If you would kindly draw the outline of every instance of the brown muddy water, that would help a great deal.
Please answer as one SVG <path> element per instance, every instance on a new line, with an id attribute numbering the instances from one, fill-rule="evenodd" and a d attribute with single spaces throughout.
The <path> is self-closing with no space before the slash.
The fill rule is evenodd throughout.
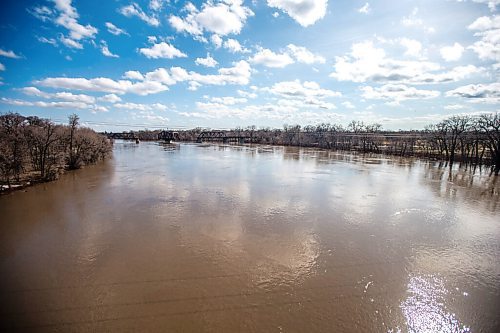
<path id="1" fill-rule="evenodd" d="M 113 159 L 100 165 L 69 173 L 59 180 L 0 197 L 0 330 L 30 332 L 413 332 L 500 332 L 500 181 L 483 170 L 448 169 L 436 162 L 346 154 L 310 149 L 276 147 L 141 143 L 116 142 Z"/>

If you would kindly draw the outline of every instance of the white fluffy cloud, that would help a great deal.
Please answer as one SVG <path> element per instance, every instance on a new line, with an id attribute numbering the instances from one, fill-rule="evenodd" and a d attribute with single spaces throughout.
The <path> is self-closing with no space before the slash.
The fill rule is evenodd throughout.
<path id="1" fill-rule="evenodd" d="M 45 44 L 49 44 L 53 46 L 57 46 L 57 42 L 54 38 L 38 37 L 37 36 L 37 40 Z"/>
<path id="2" fill-rule="evenodd" d="M 460 59 L 465 49 L 464 48 L 460 43 L 455 42 L 452 46 L 441 47 L 440 52 L 441 56 L 445 61 L 449 62 L 452 61 L 456 61 Z"/>
<path id="3" fill-rule="evenodd" d="M 124 73 L 123 78 L 134 80 L 140 80 L 140 81 L 144 80 L 144 76 L 138 71 L 128 71 Z"/>
<path id="4" fill-rule="evenodd" d="M 500 15 L 494 15 L 492 16 L 486 16 L 480 17 L 467 27 L 468 29 L 477 31 L 474 35 L 481 38 L 469 47 L 468 48 L 473 50 L 481 60 L 491 60 L 500 61 Z"/>
<path id="5" fill-rule="evenodd" d="M 176 67 L 171 68 L 171 75 L 178 81 L 182 81 L 195 82 L 199 84 L 214 85 L 224 85 L 229 84 L 240 85 L 244 85 L 248 84 L 251 76 L 251 68 L 247 61 L 242 60 L 233 64 L 233 67 L 222 68 L 218 69 L 218 74 L 200 74 L 192 71 L 188 73 L 184 68 Z"/>
<path id="6" fill-rule="evenodd" d="M 5 71 L 5 67 L 1 62 L 0 65 L 0 71 Z"/>
<path id="7" fill-rule="evenodd" d="M 178 67 L 173 67 L 168 70 L 164 68 L 159 68 L 153 71 L 143 74 L 137 71 L 127 71 L 124 75 L 122 80 L 115 80 L 103 77 L 89 79 L 85 78 L 51 77 L 34 82 L 40 86 L 70 90 L 93 91 L 114 94 L 123 94 L 130 93 L 143 96 L 157 93 L 168 90 L 168 86 L 181 82 L 188 82 L 190 89 L 195 89 L 202 85 L 225 85 L 229 84 L 240 85 L 244 85 L 248 84 L 251 76 L 251 68 L 247 61 L 242 60 L 238 62 L 234 63 L 232 67 L 219 68 L 216 74 L 202 74 L 192 71 L 188 72 L 184 68 Z"/>
<path id="8" fill-rule="evenodd" d="M 342 104 L 345 108 L 350 109 L 355 109 L 355 107 L 351 102 L 347 101 L 343 102 L 342 103 Z"/>
<path id="9" fill-rule="evenodd" d="M 29 101 L 17 99 L 3 98 L 1 99 L 1 103 L 18 106 L 32 106 L 44 108 L 51 108 L 74 109 L 89 110 L 94 113 L 97 112 L 108 112 L 107 108 L 103 106 L 95 104 L 96 100 L 94 97 L 81 94 L 74 94 L 67 92 L 48 93 L 40 91 L 35 87 L 25 87 L 25 88 L 18 89 L 27 95 L 32 96 L 41 97 L 45 99 L 56 99 L 56 101 Z"/>
<path id="10" fill-rule="evenodd" d="M 322 89 L 318 83 L 312 81 L 308 81 L 302 82 L 298 80 L 292 81 L 285 81 L 274 84 L 271 88 L 264 88 L 264 90 L 268 91 L 273 94 L 278 95 L 285 97 L 315 97 L 319 98 L 334 97 L 338 97 L 342 94 L 339 92 L 326 89 Z"/>
<path id="11" fill-rule="evenodd" d="M 67 47 L 72 48 L 79 49 L 83 49 L 83 45 L 77 41 L 70 38 L 68 38 L 61 34 L 59 37 L 60 42 Z"/>
<path id="12" fill-rule="evenodd" d="M 43 101 L 34 101 L 34 102 L 16 99 L 2 98 L 1 101 L 6 104 L 18 106 L 34 106 L 44 108 L 53 108 L 76 109 L 94 109 L 95 107 L 94 105 L 90 105 L 82 102 L 56 101 L 51 101 L 47 102 Z"/>
<path id="13" fill-rule="evenodd" d="M 424 32 L 429 33 L 434 33 L 435 29 L 432 27 L 426 25 L 423 19 L 421 19 L 418 15 L 419 10 L 416 6 L 409 15 L 404 17 L 401 21 L 402 26 L 417 28 L 424 30 Z"/>
<path id="14" fill-rule="evenodd" d="M 389 39 L 384 38 L 380 36 L 376 36 L 376 40 L 382 44 L 387 44 L 392 46 L 396 45 L 397 46 L 401 46 L 404 50 L 404 55 L 410 57 L 418 58 L 424 60 L 425 58 L 424 54 L 426 50 L 423 47 L 422 43 L 418 40 L 412 39 L 406 37 Z"/>
<path id="15" fill-rule="evenodd" d="M 367 1 L 362 7 L 358 9 L 358 12 L 365 14 L 368 14 L 371 10 L 370 5 Z"/>
<path id="16" fill-rule="evenodd" d="M 187 15 L 183 18 L 173 15 L 169 16 L 169 22 L 178 32 L 185 32 L 194 35 L 201 35 L 205 31 L 222 36 L 230 34 L 239 34 L 245 23 L 248 17 L 255 15 L 248 7 L 243 6 L 243 0 L 217 1 L 216 3 L 209 1 L 203 4 L 200 11 L 192 3 L 188 3 L 185 7 L 185 11 L 187 11 Z"/>
<path id="17" fill-rule="evenodd" d="M 226 105 L 233 105 L 237 104 L 246 103 L 248 100 L 245 98 L 238 98 L 230 96 L 225 96 L 223 97 L 213 97 L 209 100 L 213 103 L 218 103 Z"/>
<path id="18" fill-rule="evenodd" d="M 28 8 L 27 11 L 35 17 L 39 19 L 44 22 L 53 20 L 54 15 L 54 11 L 48 7 L 46 6 L 37 6 L 32 8 Z"/>
<path id="19" fill-rule="evenodd" d="M 57 25 L 67 29 L 69 34 L 68 36 L 61 35 L 59 38 L 63 45 L 72 48 L 83 49 L 82 41 L 86 39 L 93 39 L 98 32 L 98 29 L 89 24 L 83 25 L 78 22 L 79 15 L 75 7 L 72 6 L 72 0 L 53 0 L 54 5 L 54 9 L 44 6 L 35 7 L 28 10 L 32 15 L 45 22 L 50 21 Z M 56 45 L 55 40 L 53 39 L 39 38 L 40 41 Z"/>
<path id="20" fill-rule="evenodd" d="M 128 110 L 145 111 L 165 111 L 169 108 L 165 105 L 160 103 L 146 104 L 137 103 L 133 103 L 127 102 L 129 103 L 116 103 L 113 105 L 115 108 Z"/>
<path id="21" fill-rule="evenodd" d="M 68 29 L 69 33 L 69 37 L 61 36 L 60 40 L 63 44 L 69 47 L 81 49 L 83 45 L 79 41 L 86 39 L 93 39 L 98 32 L 98 29 L 88 24 L 84 26 L 77 22 L 79 15 L 76 9 L 72 5 L 72 0 L 54 0 L 55 6 L 59 14 L 58 16 L 53 18 L 53 22 L 58 25 Z"/>
<path id="22" fill-rule="evenodd" d="M 232 53 L 246 53 L 250 52 L 249 50 L 241 46 L 241 45 L 237 40 L 229 38 L 223 43 L 223 47 L 228 50 Z"/>
<path id="23" fill-rule="evenodd" d="M 485 31 L 495 29 L 499 29 L 500 27 L 500 16 L 498 15 L 494 15 L 492 16 L 483 16 L 478 18 L 472 23 L 468 26 L 468 29 L 472 30 Z"/>
<path id="24" fill-rule="evenodd" d="M 335 70 L 330 76 L 340 81 L 365 82 L 369 81 L 391 83 L 418 84 L 433 84 L 457 81 L 481 72 L 483 70 L 473 65 L 459 66 L 445 72 L 438 63 L 426 61 L 399 60 L 388 57 L 382 48 L 375 47 L 371 41 L 360 42 L 352 45 L 351 51 L 348 55 L 336 57 L 334 66 Z"/>
<path id="25" fill-rule="evenodd" d="M 103 55 L 107 57 L 119 58 L 119 56 L 115 54 L 114 54 L 110 51 L 106 42 L 105 41 L 101 41 L 101 43 L 100 48 Z"/>
<path id="26" fill-rule="evenodd" d="M 258 95 L 254 92 L 250 92 L 241 90 L 237 90 L 238 95 L 247 98 L 254 99 L 258 97 Z"/>
<path id="27" fill-rule="evenodd" d="M 2 56 L 15 59 L 20 59 L 21 57 L 13 52 L 12 50 L 6 51 L 2 49 L 0 49 L 0 56 Z"/>
<path id="28" fill-rule="evenodd" d="M 206 58 L 198 58 L 194 61 L 197 65 L 201 65 L 207 67 L 215 67 L 218 63 L 214 58 L 209 55 L 211 54 L 207 54 Z"/>
<path id="29" fill-rule="evenodd" d="M 122 34 L 127 35 L 129 35 L 125 30 L 117 27 L 112 23 L 110 22 L 106 22 L 105 25 L 109 32 L 114 35 L 118 35 L 117 36 Z"/>
<path id="30" fill-rule="evenodd" d="M 387 84 L 380 87 L 374 88 L 370 86 L 365 86 L 360 88 L 362 92 L 362 96 L 367 99 L 377 99 L 389 101 L 389 104 L 397 105 L 401 102 L 406 100 L 415 99 L 428 99 L 437 97 L 440 95 L 440 91 L 430 90 L 420 90 L 414 87 L 410 87 L 402 84 Z"/>
<path id="31" fill-rule="evenodd" d="M 127 80 L 120 80 L 116 81 L 109 78 L 102 77 L 90 79 L 82 78 L 53 77 L 34 82 L 42 86 L 72 90 L 92 91 L 118 94 L 131 93 L 141 95 L 145 95 L 157 93 L 168 90 L 167 86 L 155 81 L 137 82 L 133 83 Z"/>
<path id="32" fill-rule="evenodd" d="M 266 0 L 269 7 L 277 8 L 285 12 L 302 26 L 305 27 L 309 26 L 313 24 L 317 21 L 325 16 L 328 0 Z"/>
<path id="33" fill-rule="evenodd" d="M 101 101 L 109 103 L 114 103 L 121 102 L 122 100 L 120 97 L 115 94 L 107 94 L 103 96 L 98 98 L 99 101 Z"/>
<path id="34" fill-rule="evenodd" d="M 154 11 L 156 11 L 156 12 L 161 10 L 165 2 L 169 0 L 150 0 L 149 4 L 149 8 Z"/>
<path id="35" fill-rule="evenodd" d="M 313 81 L 306 81 L 302 82 L 298 79 L 293 81 L 284 81 L 276 83 L 270 87 L 262 88 L 261 90 L 280 97 L 278 100 L 278 104 L 282 106 L 292 107 L 297 109 L 314 107 L 322 109 L 336 109 L 335 105 L 330 102 L 326 101 L 326 99 L 334 97 L 340 97 L 342 93 L 335 91 L 321 88 L 319 84 Z"/>
<path id="36" fill-rule="evenodd" d="M 222 45 L 223 41 L 222 39 L 219 35 L 215 34 L 213 35 L 212 35 L 210 39 L 211 41 L 214 45 L 216 49 L 220 48 Z"/>
<path id="37" fill-rule="evenodd" d="M 81 102 L 89 104 L 94 103 L 95 103 L 95 98 L 92 96 L 87 95 L 83 94 L 73 94 L 69 92 L 58 92 L 56 93 L 51 94 L 52 98 L 73 102 Z"/>
<path id="38" fill-rule="evenodd" d="M 249 59 L 250 63 L 257 64 L 272 68 L 283 68 L 295 62 L 287 53 L 279 54 L 275 53 L 268 49 L 262 49 L 257 52 L 254 56 Z"/>
<path id="39" fill-rule="evenodd" d="M 127 17 L 131 17 L 135 16 L 145 22 L 149 25 L 154 26 L 156 27 L 160 25 L 160 22 L 155 15 L 147 15 L 137 3 L 133 3 L 131 4 L 120 8 L 119 12 L 123 15 Z"/>
<path id="40" fill-rule="evenodd" d="M 268 49 L 261 49 L 253 56 L 249 60 L 250 62 L 272 68 L 282 68 L 287 66 L 296 62 L 308 64 L 321 63 L 325 63 L 325 58 L 319 55 L 313 53 L 306 48 L 301 46 L 297 46 L 293 44 L 289 44 L 286 50 L 284 50 L 280 53 L 276 53 Z"/>
<path id="41" fill-rule="evenodd" d="M 175 15 L 171 15 L 168 20 L 171 26 L 179 32 L 185 32 L 192 35 L 203 35 L 203 28 L 197 22 L 195 17 L 195 13 L 189 13 L 184 19 Z"/>
<path id="42" fill-rule="evenodd" d="M 78 23 L 76 19 L 80 17 L 76 10 L 71 4 L 72 0 L 54 0 L 56 8 L 60 11 L 60 15 L 55 20 L 56 24 L 60 25 L 68 29 L 70 33 L 70 37 L 76 40 L 80 40 L 84 38 L 94 38 L 95 34 L 99 31 L 94 27 L 88 24 L 84 26 Z"/>
<path id="43" fill-rule="evenodd" d="M 156 82 L 160 83 L 164 85 L 173 85 L 177 82 L 176 81 L 173 77 L 168 71 L 167 69 L 163 68 L 158 68 L 150 72 L 148 72 L 144 75 L 142 80 L 146 81 L 147 82 L 149 81 Z"/>
<path id="44" fill-rule="evenodd" d="M 222 35 L 226 35 L 231 33 L 235 34 L 239 34 L 248 16 L 253 16 L 253 12 L 247 7 L 242 6 L 243 1 L 239 0 L 233 0 L 225 3 L 221 2 L 215 5 L 211 6 L 209 4 L 205 4 L 201 12 L 197 14 L 196 18 L 200 25 L 209 31 Z"/>
<path id="45" fill-rule="evenodd" d="M 157 59 L 160 58 L 172 59 L 176 57 L 186 57 L 188 56 L 170 44 L 165 42 L 161 42 L 156 44 L 149 48 L 139 48 L 139 52 L 149 58 Z"/>
<path id="46" fill-rule="evenodd" d="M 50 93 L 44 92 L 35 87 L 24 87 L 24 88 L 17 89 L 26 95 L 40 97 L 47 99 L 57 99 L 66 101 L 71 102 L 80 102 L 90 104 L 95 103 L 95 97 L 83 94 L 74 94 L 67 92 L 62 92 Z"/>
<path id="47" fill-rule="evenodd" d="M 482 3 L 487 4 L 491 11 L 496 11 L 496 6 L 499 5 L 500 5 L 500 0 L 473 0 L 473 2 L 480 3 Z"/>
<path id="48" fill-rule="evenodd" d="M 198 112 L 180 112 L 179 114 L 186 117 L 190 117 L 208 119 L 234 118 L 238 119 L 255 121 L 256 119 L 277 120 L 282 122 L 295 123 L 303 123 L 306 118 L 310 123 L 331 122 L 336 122 L 344 117 L 329 110 L 335 107 L 333 104 L 324 102 L 320 105 L 306 104 L 299 100 L 282 99 L 274 102 L 259 105 L 257 104 L 243 106 L 227 105 L 221 103 L 207 102 L 197 102 L 196 105 Z M 311 107 L 316 107 L 317 111 L 311 111 Z"/>
<path id="49" fill-rule="evenodd" d="M 321 64 L 326 62 L 325 58 L 319 55 L 313 53 L 306 48 L 301 46 L 297 46 L 293 44 L 290 44 L 286 47 L 288 48 L 288 52 L 297 62 L 308 64 L 321 63 Z"/>
<path id="50" fill-rule="evenodd" d="M 405 55 L 414 57 L 418 58 L 422 57 L 422 45 L 419 41 L 412 39 L 406 38 L 402 38 L 398 40 L 402 46 L 406 48 Z"/>
<path id="51" fill-rule="evenodd" d="M 453 90 L 446 92 L 446 97 L 459 97 L 467 99 L 471 102 L 485 103 L 490 104 L 500 104 L 500 83 L 491 83 L 489 84 L 472 84 L 464 86 L 459 87 Z"/>

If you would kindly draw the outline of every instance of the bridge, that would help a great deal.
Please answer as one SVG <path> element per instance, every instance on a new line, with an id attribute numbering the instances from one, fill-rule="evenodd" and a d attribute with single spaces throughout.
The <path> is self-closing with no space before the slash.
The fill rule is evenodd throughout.
<path id="1" fill-rule="evenodd" d="M 197 143 L 208 142 L 236 143 L 240 144 L 256 142 L 257 138 L 255 137 L 232 132 L 217 130 L 213 130 L 211 131 L 204 131 L 199 134 L 197 138 Z M 119 133 L 107 132 L 102 132 L 101 134 L 106 136 L 111 139 L 134 140 L 138 142 L 140 138 L 139 133 L 133 132 L 123 132 Z M 167 143 L 180 140 L 180 137 L 178 132 L 170 130 L 163 130 L 157 134 L 156 139 L 165 141 Z M 144 140 L 153 140 L 156 138 L 154 137 L 143 137 Z"/>
<path id="2" fill-rule="evenodd" d="M 167 143 L 169 143 L 172 141 L 179 140 L 179 136 L 178 132 L 170 131 L 160 131 L 162 132 L 158 133 L 158 140 L 163 140 Z"/>
<path id="3" fill-rule="evenodd" d="M 228 135 L 228 133 L 224 131 L 204 131 L 199 134 L 197 138 L 197 143 L 208 142 L 218 142 L 222 141 L 224 143 L 232 143 L 230 142 L 242 144 L 253 141 L 250 136 L 238 135 Z"/>
<path id="4" fill-rule="evenodd" d="M 136 133 L 130 132 L 113 133 L 111 132 L 106 132 L 102 133 L 99 133 L 106 136 L 110 139 L 114 139 L 131 140 L 135 140 L 135 141 L 139 140 L 139 139 Z"/>

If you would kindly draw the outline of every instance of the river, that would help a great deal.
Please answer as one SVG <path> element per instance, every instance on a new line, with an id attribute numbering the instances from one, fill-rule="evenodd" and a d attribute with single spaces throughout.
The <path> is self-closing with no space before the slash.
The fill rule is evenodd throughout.
<path id="1" fill-rule="evenodd" d="M 500 332 L 500 181 L 486 170 L 449 169 L 438 162 L 351 154 L 314 149 L 286 147 L 197 144 L 164 145 L 153 142 L 132 143 L 116 141 L 112 160 L 63 175 L 59 180 L 0 197 L 0 331 L 67 332 L 419 332 Z"/>

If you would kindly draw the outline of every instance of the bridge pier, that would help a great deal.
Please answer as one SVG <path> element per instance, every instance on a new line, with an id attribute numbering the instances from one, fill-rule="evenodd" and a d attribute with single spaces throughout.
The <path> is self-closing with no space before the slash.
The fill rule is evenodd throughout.
<path id="1" fill-rule="evenodd" d="M 201 143 L 205 141 L 216 142 L 221 142 L 225 144 L 233 142 L 233 143 L 244 144 L 246 140 L 251 140 L 251 138 L 247 136 L 241 135 L 231 135 L 231 133 L 227 133 L 224 131 L 213 130 L 215 131 L 207 131 L 201 132 L 197 138 L 197 143 Z"/>
<path id="2" fill-rule="evenodd" d="M 106 135 L 108 139 L 113 140 L 118 139 L 127 140 L 131 140 L 138 141 L 139 139 L 139 137 L 133 132 L 112 133 L 107 133 L 105 132 L 100 134 Z"/>
<path id="3" fill-rule="evenodd" d="M 170 131 L 163 131 L 158 134 L 158 140 L 164 140 L 164 142 L 169 144 L 173 141 L 180 138 L 179 137 L 178 132 Z"/>

